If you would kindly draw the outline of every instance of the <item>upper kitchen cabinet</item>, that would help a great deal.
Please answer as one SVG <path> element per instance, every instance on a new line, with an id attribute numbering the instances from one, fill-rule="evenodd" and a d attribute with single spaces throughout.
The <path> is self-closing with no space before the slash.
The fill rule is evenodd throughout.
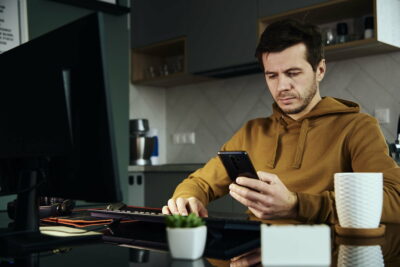
<path id="1" fill-rule="evenodd" d="M 271 16 L 292 10 L 306 7 L 324 2 L 331 1 L 329 0 L 300 0 L 302 1 L 296 0 L 258 0 L 258 16 L 262 18 L 263 17 Z"/>
<path id="2" fill-rule="evenodd" d="M 248 1 L 238 0 L 204 0 L 200 1 L 188 1 L 187 41 L 188 65 L 188 71 L 191 73 L 204 75 L 214 77 L 224 77 L 242 74 L 253 71 L 258 68 L 254 54 L 257 42 L 257 1 L 253 0 Z"/>
<path id="3" fill-rule="evenodd" d="M 326 46 L 325 55 L 328 60 L 343 59 L 399 50 L 400 44 L 400 31 L 396 30 L 400 23 L 400 0 L 248 0 L 207 0 L 197 1 L 175 0 L 133 0 L 132 5 L 132 83 L 166 87 L 196 82 L 213 78 L 221 78 L 257 72 L 259 67 L 254 54 L 258 38 L 267 25 L 277 20 L 288 18 L 293 18 L 320 26 Z"/>
<path id="4" fill-rule="evenodd" d="M 131 79 L 133 84 L 167 87 L 193 82 L 198 78 L 191 75 L 187 72 L 186 26 L 187 24 L 187 1 L 183 0 L 133 0 L 131 7 L 131 41 L 132 51 L 131 55 L 132 61 L 132 65 Z"/>
<path id="5" fill-rule="evenodd" d="M 186 10 L 187 0 L 133 0 L 131 4 L 131 42 L 132 48 L 142 47 L 167 40 L 178 38 L 186 35 Z"/>
<path id="6" fill-rule="evenodd" d="M 267 25 L 275 21 L 287 18 L 292 18 L 314 24 L 319 25 L 320 27 L 325 44 L 325 56 L 327 60 L 333 60 L 346 59 L 386 52 L 398 51 L 400 46 L 400 33 L 397 28 L 400 24 L 400 1 L 396 0 L 336 0 L 324 1 L 308 0 L 309 5 L 294 9 L 290 5 L 290 10 L 277 13 L 271 11 L 270 15 L 260 18 L 259 23 L 259 36 Z M 273 5 L 271 0 L 259 0 L 260 11 L 267 12 L 268 6 L 267 2 L 271 2 L 271 8 L 279 4 Z M 291 1 L 287 0 L 288 3 L 297 4 L 295 0 Z"/>

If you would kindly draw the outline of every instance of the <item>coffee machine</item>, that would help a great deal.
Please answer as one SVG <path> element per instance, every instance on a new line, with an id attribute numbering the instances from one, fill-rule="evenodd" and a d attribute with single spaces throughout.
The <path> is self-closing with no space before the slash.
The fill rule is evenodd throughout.
<path id="1" fill-rule="evenodd" d="M 149 136 L 149 123 L 147 119 L 134 119 L 130 121 L 130 165 L 151 165 L 151 161 L 150 158 L 154 148 L 155 142 L 155 137 Z"/>

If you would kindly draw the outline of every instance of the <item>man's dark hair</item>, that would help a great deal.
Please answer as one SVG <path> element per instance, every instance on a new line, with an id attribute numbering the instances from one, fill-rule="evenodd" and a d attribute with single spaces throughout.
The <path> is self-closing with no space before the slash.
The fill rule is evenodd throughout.
<path id="1" fill-rule="evenodd" d="M 255 55 L 258 59 L 263 69 L 262 54 L 272 52 L 281 52 L 287 48 L 300 43 L 304 43 L 306 47 L 306 58 L 315 72 L 318 65 L 324 57 L 324 52 L 321 34 L 317 26 L 309 24 L 305 24 L 292 19 L 286 19 L 269 24 L 262 34 L 258 45 L 256 49 Z"/>

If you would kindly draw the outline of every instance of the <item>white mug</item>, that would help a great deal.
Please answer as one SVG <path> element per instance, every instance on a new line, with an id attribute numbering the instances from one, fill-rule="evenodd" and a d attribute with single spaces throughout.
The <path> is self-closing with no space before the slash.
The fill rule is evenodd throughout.
<path id="1" fill-rule="evenodd" d="M 346 228 L 378 228 L 380 223 L 383 201 L 383 177 L 382 173 L 354 173 L 336 173 L 334 176 L 334 186 L 336 207 L 340 226 Z"/>

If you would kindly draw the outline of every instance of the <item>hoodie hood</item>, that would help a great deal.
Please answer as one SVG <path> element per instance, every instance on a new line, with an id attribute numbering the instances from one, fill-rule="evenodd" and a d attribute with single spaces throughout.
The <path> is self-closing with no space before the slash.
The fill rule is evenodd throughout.
<path id="1" fill-rule="evenodd" d="M 356 113 L 360 112 L 360 108 L 358 104 L 350 101 L 331 97 L 323 97 L 311 111 L 297 121 L 301 121 L 307 119 L 318 117 L 331 114 L 350 113 Z M 285 114 L 281 110 L 275 102 L 272 106 L 273 108 L 273 117 L 286 117 L 290 120 L 295 121 Z"/>
<path id="2" fill-rule="evenodd" d="M 292 165 L 293 168 L 300 168 L 302 160 L 308 132 L 310 128 L 310 121 L 319 117 L 339 114 L 348 113 L 356 113 L 360 112 L 360 108 L 358 104 L 350 101 L 329 97 L 323 97 L 319 103 L 307 114 L 298 120 L 295 120 L 283 113 L 276 103 L 273 104 L 273 113 L 272 117 L 275 123 L 275 135 L 273 144 L 273 151 L 271 158 L 268 162 L 268 166 L 271 168 L 275 168 L 276 158 L 281 135 L 284 131 L 284 129 L 287 125 L 295 123 L 300 124 L 300 132 L 298 140 L 293 164 Z"/>

